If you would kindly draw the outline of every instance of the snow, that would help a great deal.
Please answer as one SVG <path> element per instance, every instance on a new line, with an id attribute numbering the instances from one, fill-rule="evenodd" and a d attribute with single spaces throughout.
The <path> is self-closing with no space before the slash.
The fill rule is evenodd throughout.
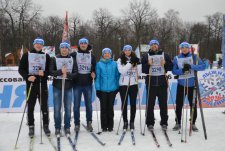
<path id="1" fill-rule="evenodd" d="M 107 145 L 102 146 L 96 142 L 90 134 L 82 127 L 78 139 L 77 150 L 82 151 L 121 151 L 125 150 L 134 151 L 150 151 L 154 150 L 161 151 L 206 151 L 225 151 L 225 128 L 224 130 L 225 122 L 225 114 L 221 114 L 224 108 L 207 108 L 209 109 L 204 109 L 204 111 L 206 126 L 208 136 L 208 140 L 205 141 L 202 128 L 200 113 L 198 109 L 198 118 L 196 124 L 200 131 L 198 132 L 193 132 L 192 136 L 187 138 L 187 143 L 180 143 L 181 135 L 176 131 L 172 131 L 172 129 L 175 124 L 174 117 L 174 109 L 169 110 L 168 134 L 173 145 L 173 147 L 169 147 L 167 143 L 164 135 L 160 127 L 159 123 L 160 121 L 159 110 L 155 110 L 155 116 L 156 120 L 155 127 L 155 133 L 158 140 L 161 146 L 158 149 L 155 144 L 150 133 L 146 127 L 145 136 L 140 135 L 140 127 L 139 110 L 136 114 L 135 125 L 135 131 L 136 145 L 134 146 L 132 145 L 130 132 L 127 132 L 121 145 L 117 145 L 120 137 L 116 133 L 121 113 L 119 111 L 115 111 L 114 123 L 114 132 L 109 132 L 101 133 L 101 135 L 96 135 Z M 22 115 L 22 113 L 0 113 L 0 151 L 13 151 Z M 35 136 L 34 151 L 55 151 L 52 147 L 45 136 L 43 136 L 43 143 L 45 144 L 40 145 L 40 124 L 39 115 L 38 111 L 35 115 Z M 23 125 L 21 131 L 20 137 L 18 143 L 18 147 L 17 151 L 29 151 L 29 145 L 28 128 L 26 125 L 26 116 L 25 116 Z M 62 151 L 73 151 L 68 141 L 65 137 L 61 137 L 61 143 Z M 54 135 L 54 125 L 53 114 L 51 111 L 50 116 L 50 128 L 52 132 L 52 137 L 55 144 L 56 144 L 56 138 Z M 93 115 L 93 123 L 95 134 L 98 130 L 96 112 L 94 110 Z M 81 122 L 85 123 L 85 113 L 83 110 L 81 113 Z M 75 135 L 73 130 L 74 126 L 72 120 L 71 122 L 72 128 L 71 126 L 72 137 L 74 140 L 74 135 Z M 144 116 L 144 110 L 142 110 L 142 126 L 143 128 Z M 122 134 L 122 127 L 123 123 L 121 121 L 120 129 L 119 133 Z"/>

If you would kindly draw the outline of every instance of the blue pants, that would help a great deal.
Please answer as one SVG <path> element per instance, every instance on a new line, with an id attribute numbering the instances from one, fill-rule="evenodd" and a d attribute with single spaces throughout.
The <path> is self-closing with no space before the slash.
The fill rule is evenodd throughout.
<path id="1" fill-rule="evenodd" d="M 55 87 L 53 87 L 53 91 L 54 107 L 54 114 L 55 128 L 57 129 L 61 129 L 61 114 L 62 98 L 62 90 Z M 64 92 L 64 113 L 65 111 L 64 118 L 64 128 L 70 128 L 71 113 L 72 95 L 72 88 L 70 89 L 66 89 Z"/>
<path id="2" fill-rule="evenodd" d="M 75 86 L 73 87 L 74 99 L 74 124 L 76 125 L 80 125 L 80 105 L 82 93 L 83 93 L 84 97 L 85 104 L 86 108 L 86 118 L 87 122 L 92 121 L 92 100 L 91 102 L 92 94 L 92 85 L 87 85 L 89 86 Z"/>

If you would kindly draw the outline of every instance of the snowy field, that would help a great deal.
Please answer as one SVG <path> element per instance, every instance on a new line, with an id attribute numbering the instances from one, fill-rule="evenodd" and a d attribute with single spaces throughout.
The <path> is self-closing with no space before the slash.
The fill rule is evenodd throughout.
<path id="1" fill-rule="evenodd" d="M 164 135 L 160 127 L 159 123 L 160 119 L 159 114 L 159 110 L 155 111 L 156 122 L 155 127 L 155 133 L 158 140 L 160 144 L 160 148 L 157 148 L 149 131 L 146 128 L 145 136 L 140 135 L 140 128 L 139 111 L 137 111 L 136 119 L 135 124 L 135 131 L 136 145 L 134 146 L 132 145 L 130 132 L 127 132 L 121 145 L 117 145 L 120 136 L 116 135 L 116 131 L 118 126 L 120 116 L 120 112 L 116 110 L 114 120 L 115 118 L 114 131 L 112 132 L 106 132 L 98 135 L 101 140 L 107 144 L 104 147 L 97 143 L 87 131 L 82 127 L 79 136 L 77 147 L 77 151 L 154 151 L 213 151 L 225 151 L 225 114 L 221 114 L 224 108 L 217 108 L 213 109 L 204 109 L 205 118 L 208 137 L 208 141 L 204 139 L 199 110 L 198 111 L 197 127 L 199 128 L 200 132 L 193 132 L 192 136 L 188 138 L 187 143 L 180 143 L 181 135 L 177 132 L 171 131 L 175 123 L 174 118 L 174 110 L 169 110 L 168 134 L 173 145 L 172 147 L 169 147 L 167 143 Z M 13 151 L 17 135 L 22 113 L 0 113 L 0 151 Z M 35 127 L 35 136 L 34 151 L 54 151 L 54 150 L 44 135 L 43 139 L 44 144 L 40 145 L 40 128 L 39 113 L 35 113 L 35 120 L 36 118 Z M 19 137 L 18 147 L 17 151 L 29 151 L 29 145 L 28 128 L 25 124 L 25 119 L 23 125 L 21 132 L 20 139 Z M 62 151 L 73 151 L 69 143 L 65 137 L 61 137 L 61 143 Z M 54 135 L 54 127 L 53 114 L 51 111 L 50 116 L 50 128 L 52 132 L 52 137 L 55 144 L 56 144 L 56 139 Z M 93 115 L 93 121 L 94 131 L 97 132 L 97 122 L 96 113 L 94 110 Z M 82 111 L 81 116 L 81 121 L 85 124 L 85 112 Z M 74 127 L 72 123 L 71 133 L 72 131 L 72 138 L 75 135 L 73 129 Z M 143 127 L 144 115 L 144 111 L 142 111 L 142 125 Z M 122 132 L 122 127 L 123 123 L 121 123 L 120 130 L 120 135 Z"/>

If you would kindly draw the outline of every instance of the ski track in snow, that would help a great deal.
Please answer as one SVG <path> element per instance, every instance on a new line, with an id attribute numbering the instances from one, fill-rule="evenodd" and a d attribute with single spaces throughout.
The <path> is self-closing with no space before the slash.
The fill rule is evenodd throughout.
<path id="1" fill-rule="evenodd" d="M 157 148 L 150 133 L 146 127 L 145 136 L 140 135 L 140 128 L 139 111 L 136 112 L 135 127 L 135 131 L 134 131 L 136 143 L 135 147 L 132 144 L 131 135 L 129 131 L 127 132 L 121 145 L 117 145 L 122 131 L 123 122 L 121 122 L 120 128 L 119 135 L 116 135 L 116 131 L 118 126 L 119 120 L 121 113 L 120 111 L 115 111 L 114 122 L 114 132 L 105 132 L 100 135 L 95 134 L 107 145 L 102 146 L 94 140 L 90 134 L 81 126 L 81 132 L 80 130 L 78 141 L 76 146 L 78 151 L 122 151 L 126 150 L 133 151 L 150 151 L 154 150 L 161 151 L 225 151 L 225 114 L 221 114 L 224 108 L 210 108 L 202 110 L 204 111 L 208 140 L 205 140 L 204 137 L 201 120 L 199 109 L 198 110 L 198 116 L 196 124 L 199 129 L 199 132 L 193 132 L 191 137 L 187 136 L 187 143 L 180 143 L 180 134 L 178 134 L 178 131 L 172 131 L 173 126 L 175 125 L 174 114 L 174 110 L 171 109 L 167 112 L 169 113 L 168 130 L 168 134 L 172 144 L 173 144 L 173 147 L 169 147 L 159 124 L 160 118 L 159 110 L 155 110 L 155 118 L 156 118 L 154 130 L 155 130 L 155 134 L 160 144 L 160 148 Z M 22 113 L 0 113 L 0 151 L 13 151 L 22 115 Z M 52 147 L 45 136 L 43 134 L 43 145 L 40 144 L 40 124 L 39 115 L 38 111 L 35 115 L 35 136 L 34 151 L 55 151 Z M 25 117 L 22 128 L 16 151 L 28 151 L 29 147 L 28 127 L 26 125 L 26 119 Z M 65 136 L 61 138 L 61 151 L 73 151 L 68 141 Z M 50 127 L 52 139 L 56 146 L 56 138 L 54 134 L 55 131 L 54 126 L 53 112 L 50 112 Z M 93 125 L 95 133 L 99 132 L 98 131 L 96 113 L 97 112 L 93 111 Z M 73 131 L 74 127 L 73 120 L 72 118 L 71 125 L 71 137 L 74 142 L 75 131 Z M 83 110 L 81 113 L 81 122 L 86 124 L 86 115 Z M 142 110 L 142 128 L 144 124 L 144 110 Z M 189 129 L 189 122 L 188 124 L 188 131 Z"/>

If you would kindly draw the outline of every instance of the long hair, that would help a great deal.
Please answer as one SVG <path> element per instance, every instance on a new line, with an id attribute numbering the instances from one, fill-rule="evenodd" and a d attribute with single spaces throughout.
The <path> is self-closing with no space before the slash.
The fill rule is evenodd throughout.
<path id="1" fill-rule="evenodd" d="M 122 65 L 126 65 L 127 63 L 128 58 L 126 56 L 124 52 L 122 52 L 120 56 L 121 62 Z M 131 51 L 131 53 L 130 57 L 132 58 L 136 58 L 137 57 L 135 53 L 136 52 Z"/>

